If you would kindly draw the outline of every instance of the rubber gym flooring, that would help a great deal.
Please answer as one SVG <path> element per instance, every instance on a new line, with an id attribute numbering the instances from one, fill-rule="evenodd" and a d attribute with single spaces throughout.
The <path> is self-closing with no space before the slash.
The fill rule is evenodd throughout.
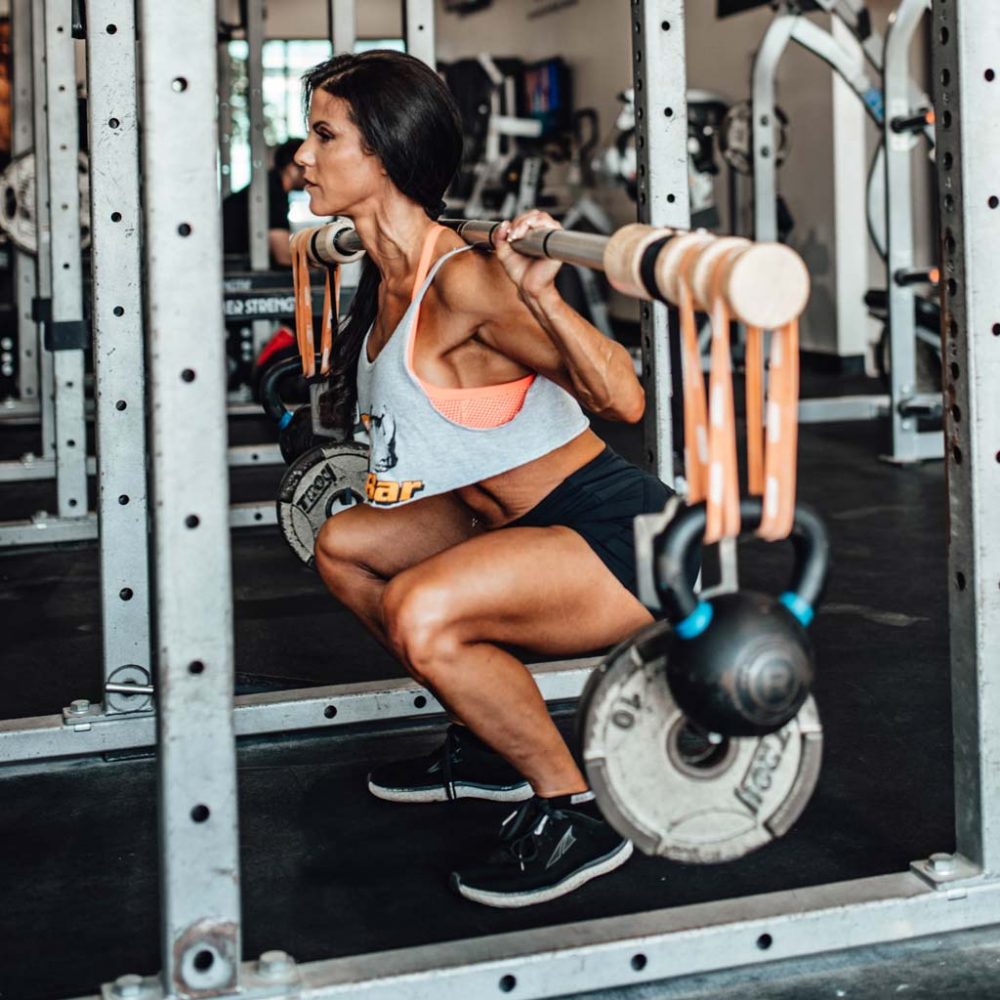
<path id="1" fill-rule="evenodd" d="M 816 792 L 801 820 L 784 839 L 740 861 L 709 868 L 643 858 L 559 901 L 510 913 L 479 907 L 451 895 L 445 878 L 452 867 L 480 856 L 509 807 L 475 802 L 404 807 L 377 801 L 365 791 L 365 773 L 374 763 L 425 751 L 439 739 L 440 724 L 274 737 L 239 745 L 244 956 L 279 947 L 303 961 L 486 935 L 901 871 L 915 858 L 954 848 L 948 660 L 945 483 L 941 463 L 902 469 L 877 460 L 887 428 L 876 422 L 802 427 L 799 493 L 826 514 L 836 560 L 824 607 L 812 628 L 820 659 L 815 694 L 825 729 L 824 766 Z M 78 996 L 125 972 L 154 973 L 159 967 L 155 762 L 151 754 L 130 753 L 37 771 L 0 771 L 0 997 L 21 1000 Z M 254 529 L 232 535 L 237 669 L 242 691 L 399 677 L 403 673 L 289 553 L 274 529 Z M 54 714 L 75 697 L 100 700 L 101 633 L 96 545 L 83 544 L 51 550 L 13 550 L 0 555 L 0 610 L 3 626 L 3 718 Z M 636 997 L 988 996 L 1000 988 L 1000 950 L 986 931 L 896 948 L 679 981 L 605 994 Z M 740 548 L 743 585 L 775 591 L 791 565 L 789 546 L 750 544 Z M 49 484 L 16 484 L 0 493 L 0 517 L 6 520 L 54 504 Z M 234 472 L 233 500 L 273 496 L 279 469 Z M 637 428 L 599 426 L 618 451 L 635 458 L 641 443 Z M 3 459 L 33 447 L 31 432 L 10 428 L 0 438 Z M 255 421 L 232 421 L 234 444 L 261 433 Z M 569 735 L 573 719 L 568 711 L 559 718 Z"/>

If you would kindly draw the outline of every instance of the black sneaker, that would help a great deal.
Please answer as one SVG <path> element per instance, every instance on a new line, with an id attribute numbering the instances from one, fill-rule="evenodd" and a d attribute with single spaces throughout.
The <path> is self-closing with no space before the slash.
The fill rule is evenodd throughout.
<path id="1" fill-rule="evenodd" d="M 558 808 L 545 799 L 533 798 L 521 806 L 504 821 L 498 848 L 484 865 L 451 874 L 451 884 L 458 893 L 471 900 L 488 906 L 511 908 L 541 903 L 569 893 L 594 878 L 612 871 L 625 863 L 632 854 L 633 846 L 604 821 L 570 808 Z"/>
<path id="2" fill-rule="evenodd" d="M 527 780 L 501 756 L 491 751 L 464 727 L 450 725 L 443 746 L 420 758 L 390 763 L 374 768 L 368 776 L 368 786 L 371 793 L 380 799 L 397 802 L 436 802 L 462 798 L 472 798 L 496 801 L 520 801 L 530 798 L 534 792 Z"/>

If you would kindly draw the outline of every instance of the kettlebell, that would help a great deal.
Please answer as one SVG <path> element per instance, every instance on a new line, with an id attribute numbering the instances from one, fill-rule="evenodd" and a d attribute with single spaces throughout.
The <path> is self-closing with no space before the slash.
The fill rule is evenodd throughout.
<path id="1" fill-rule="evenodd" d="M 824 589 L 829 570 L 829 538 L 820 515 L 803 503 L 796 506 L 791 540 L 796 558 L 790 585 L 778 598 L 756 592 L 742 590 L 702 600 L 696 595 L 684 568 L 693 548 L 701 544 L 706 522 L 705 504 L 696 504 L 681 511 L 654 541 L 654 574 L 658 595 L 672 628 L 664 634 L 667 682 L 678 706 L 700 729 L 725 736 L 758 736 L 777 731 L 795 717 L 809 693 L 814 674 L 814 654 L 807 630 Z M 743 534 L 750 534 L 761 524 L 763 501 L 754 497 L 740 500 Z"/>
<path id="2" fill-rule="evenodd" d="M 311 406 L 307 405 L 299 407 L 293 411 L 288 408 L 281 394 L 284 385 L 297 374 L 301 380 L 301 362 L 297 350 L 294 355 L 276 361 L 268 366 L 260 380 L 259 388 L 261 403 L 266 414 L 277 423 L 279 430 L 279 449 L 286 464 L 290 464 L 302 454 L 319 444 L 326 443 L 325 439 L 320 438 L 313 433 Z"/>

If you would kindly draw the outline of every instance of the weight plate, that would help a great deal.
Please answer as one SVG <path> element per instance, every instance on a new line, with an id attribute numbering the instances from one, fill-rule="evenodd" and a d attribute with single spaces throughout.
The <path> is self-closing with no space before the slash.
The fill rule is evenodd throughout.
<path id="1" fill-rule="evenodd" d="M 151 707 L 152 700 L 151 696 L 143 692 L 132 695 L 118 692 L 108 692 L 106 696 L 109 707 L 113 708 L 118 712 L 126 713 L 146 711 Z M 151 682 L 150 674 L 143 668 L 137 665 L 125 665 L 114 671 L 108 679 L 109 683 L 117 685 L 128 685 L 133 684 L 139 687 L 148 687 Z"/>
<path id="2" fill-rule="evenodd" d="M 294 553 L 306 565 L 313 567 L 315 540 L 320 529 L 328 518 L 364 500 L 368 461 L 368 447 L 351 442 L 318 446 L 304 453 L 289 466 L 281 481 L 277 503 L 277 517 L 280 530 Z"/>
<path id="3" fill-rule="evenodd" d="M 586 773 L 601 810 L 615 829 L 646 853 L 689 863 L 719 863 L 739 858 L 782 836 L 800 816 L 816 785 L 821 763 L 822 729 L 813 698 L 806 701 L 796 718 L 780 731 L 761 737 L 724 738 L 715 744 L 689 724 L 674 702 L 667 684 L 662 640 L 670 625 L 660 622 L 646 628 L 631 640 L 618 646 L 592 674 L 581 698 L 578 718 Z"/>
<path id="4" fill-rule="evenodd" d="M 29 151 L 13 159 L 0 176 L 0 229 L 19 250 L 32 255 L 37 254 L 38 241 L 36 203 L 36 169 L 34 153 Z M 80 151 L 79 162 L 81 249 L 87 249 L 90 244 L 89 185 L 89 162 L 86 154 Z"/>

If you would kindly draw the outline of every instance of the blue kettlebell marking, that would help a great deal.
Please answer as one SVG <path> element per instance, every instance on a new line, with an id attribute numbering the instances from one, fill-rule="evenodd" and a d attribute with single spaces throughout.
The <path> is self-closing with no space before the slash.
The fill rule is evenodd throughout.
<path id="1" fill-rule="evenodd" d="M 293 413 L 287 409 L 283 414 L 279 421 L 279 429 L 285 429 L 292 420 L 293 418 Z"/>
<path id="2" fill-rule="evenodd" d="M 812 606 L 797 594 L 792 592 L 784 592 L 779 599 L 781 604 L 785 606 L 804 628 L 808 628 L 814 618 L 815 612 Z"/>
<path id="3" fill-rule="evenodd" d="M 686 618 L 674 626 L 675 633 L 682 639 L 695 639 L 706 630 L 711 622 L 714 614 L 714 610 L 711 604 L 705 601 L 699 603 L 695 610 Z"/>

